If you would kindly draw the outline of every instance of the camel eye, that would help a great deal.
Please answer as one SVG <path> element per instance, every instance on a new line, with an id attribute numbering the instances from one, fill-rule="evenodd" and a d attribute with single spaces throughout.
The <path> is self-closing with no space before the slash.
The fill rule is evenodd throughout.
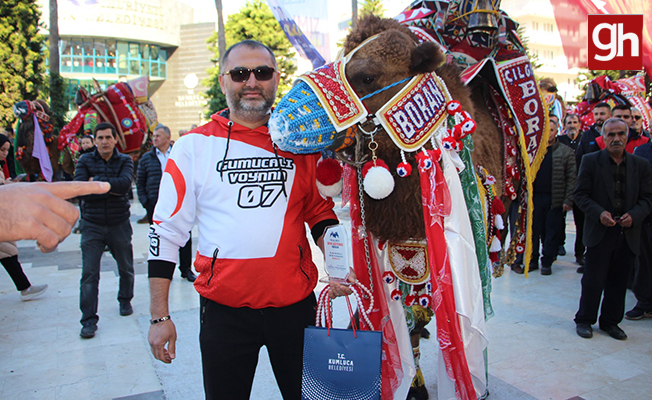
<path id="1" fill-rule="evenodd" d="M 372 84 L 375 80 L 375 78 L 370 76 L 369 76 L 362 78 L 362 82 L 365 84 Z"/>

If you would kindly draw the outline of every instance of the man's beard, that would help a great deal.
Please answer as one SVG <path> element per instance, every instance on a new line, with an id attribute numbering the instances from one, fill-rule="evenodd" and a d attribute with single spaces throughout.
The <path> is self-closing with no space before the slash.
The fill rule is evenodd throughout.
<path id="1" fill-rule="evenodd" d="M 247 88 L 235 93 L 231 93 L 227 94 L 227 102 L 230 112 L 237 115 L 242 119 L 256 121 L 261 119 L 268 114 L 275 100 L 275 93 L 266 93 L 264 89 L 260 88 L 251 89 Z M 243 95 L 247 93 L 257 93 L 261 95 L 262 99 L 243 99 Z"/>

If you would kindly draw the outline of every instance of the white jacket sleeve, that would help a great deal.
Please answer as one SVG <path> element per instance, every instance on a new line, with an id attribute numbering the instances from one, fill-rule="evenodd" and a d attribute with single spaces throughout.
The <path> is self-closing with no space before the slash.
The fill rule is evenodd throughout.
<path id="1" fill-rule="evenodd" d="M 153 217 L 154 222 L 151 226 L 149 235 L 150 243 L 148 260 L 161 260 L 176 263 L 178 259 L 178 250 L 185 245 L 190 236 L 190 232 L 194 225 L 196 214 L 195 178 L 192 156 L 189 150 L 192 140 L 179 140 L 173 147 L 161 180 L 158 200 Z"/>

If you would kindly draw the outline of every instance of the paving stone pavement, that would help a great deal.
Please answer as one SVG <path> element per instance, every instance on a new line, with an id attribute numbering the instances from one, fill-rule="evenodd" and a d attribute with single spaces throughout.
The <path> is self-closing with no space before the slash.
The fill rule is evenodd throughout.
<path id="1" fill-rule="evenodd" d="M 119 317 L 117 297 L 117 268 L 109 252 L 103 256 L 100 286 L 99 329 L 95 338 L 88 340 L 79 338 L 79 282 L 81 269 L 80 234 L 71 234 L 53 253 L 41 254 L 32 241 L 21 241 L 19 259 L 32 284 L 49 283 L 49 290 L 42 298 L 22 303 L 7 273 L 0 271 L 0 399 L 92 399 L 167 400 L 204 398 L 198 348 L 198 295 L 190 283 L 181 279 L 177 271 L 170 290 L 170 310 L 178 331 L 177 359 L 169 366 L 152 359 L 147 341 L 149 298 L 146 272 L 147 226 L 135 222 L 146 213 L 138 203 L 133 201 L 131 222 L 134 229 L 135 282 L 134 315 Z M 580 339 L 575 333 L 572 319 L 578 304 L 581 275 L 576 273 L 573 253 L 574 227 L 569 217 L 567 227 L 566 255 L 554 263 L 552 276 L 542 276 L 536 271 L 527 279 L 506 269 L 504 276 L 493 280 L 492 300 L 496 315 L 487 322 L 490 399 L 583 399 L 587 400 L 618 399 L 651 399 L 652 389 L 652 319 L 622 322 L 621 326 L 630 337 L 625 341 L 616 341 L 597 329 L 592 340 Z M 251 399 L 274 400 L 281 399 L 263 349 Z M 434 334 L 432 339 L 422 341 L 422 365 L 431 399 L 436 399 L 437 344 Z M 335 303 L 336 326 L 346 326 L 345 303 Z M 633 294 L 627 293 L 627 309 L 636 303 Z M 347 209 L 337 209 L 341 220 L 347 221 Z"/>

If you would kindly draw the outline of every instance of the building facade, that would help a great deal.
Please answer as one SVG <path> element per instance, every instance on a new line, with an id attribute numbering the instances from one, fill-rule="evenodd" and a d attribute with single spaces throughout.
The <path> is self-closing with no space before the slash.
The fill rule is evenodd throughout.
<path id="1" fill-rule="evenodd" d="M 206 40 L 215 29 L 214 23 L 194 23 L 198 20 L 192 7 L 177 0 L 58 0 L 60 68 L 61 75 L 68 80 L 69 98 L 73 99 L 78 87 L 82 86 L 92 93 L 119 81 L 124 81 L 145 75 L 150 77 L 149 95 L 157 109 L 160 123 L 170 126 L 173 133 L 181 129 L 188 129 L 191 123 L 199 123 L 197 116 L 204 113 L 206 101 L 199 94 L 208 90 L 201 84 L 208 75 L 207 70 L 213 65 L 210 60 L 213 54 L 207 49 Z M 44 34 L 49 35 L 49 0 L 39 0 L 44 28 Z M 180 105 L 179 110 L 173 110 L 170 105 Z M 74 115 L 74 105 L 71 100 L 71 110 Z"/>
<path id="2" fill-rule="evenodd" d="M 586 22 L 584 17 L 572 12 L 565 14 L 568 20 L 578 20 L 573 23 L 568 23 L 568 27 L 574 27 L 578 30 L 560 32 L 558 27 L 550 0 L 502 0 L 500 7 L 524 28 L 530 54 L 537 56 L 542 66 L 536 69 L 535 73 L 538 78 L 553 78 L 557 84 L 558 93 L 565 101 L 575 103 L 584 92 L 576 81 L 581 71 L 577 68 L 568 68 L 568 58 L 562 46 L 561 34 L 579 36 L 579 27 Z M 579 52 L 586 44 L 578 42 L 577 53 L 572 53 L 569 57 L 579 57 Z"/>

